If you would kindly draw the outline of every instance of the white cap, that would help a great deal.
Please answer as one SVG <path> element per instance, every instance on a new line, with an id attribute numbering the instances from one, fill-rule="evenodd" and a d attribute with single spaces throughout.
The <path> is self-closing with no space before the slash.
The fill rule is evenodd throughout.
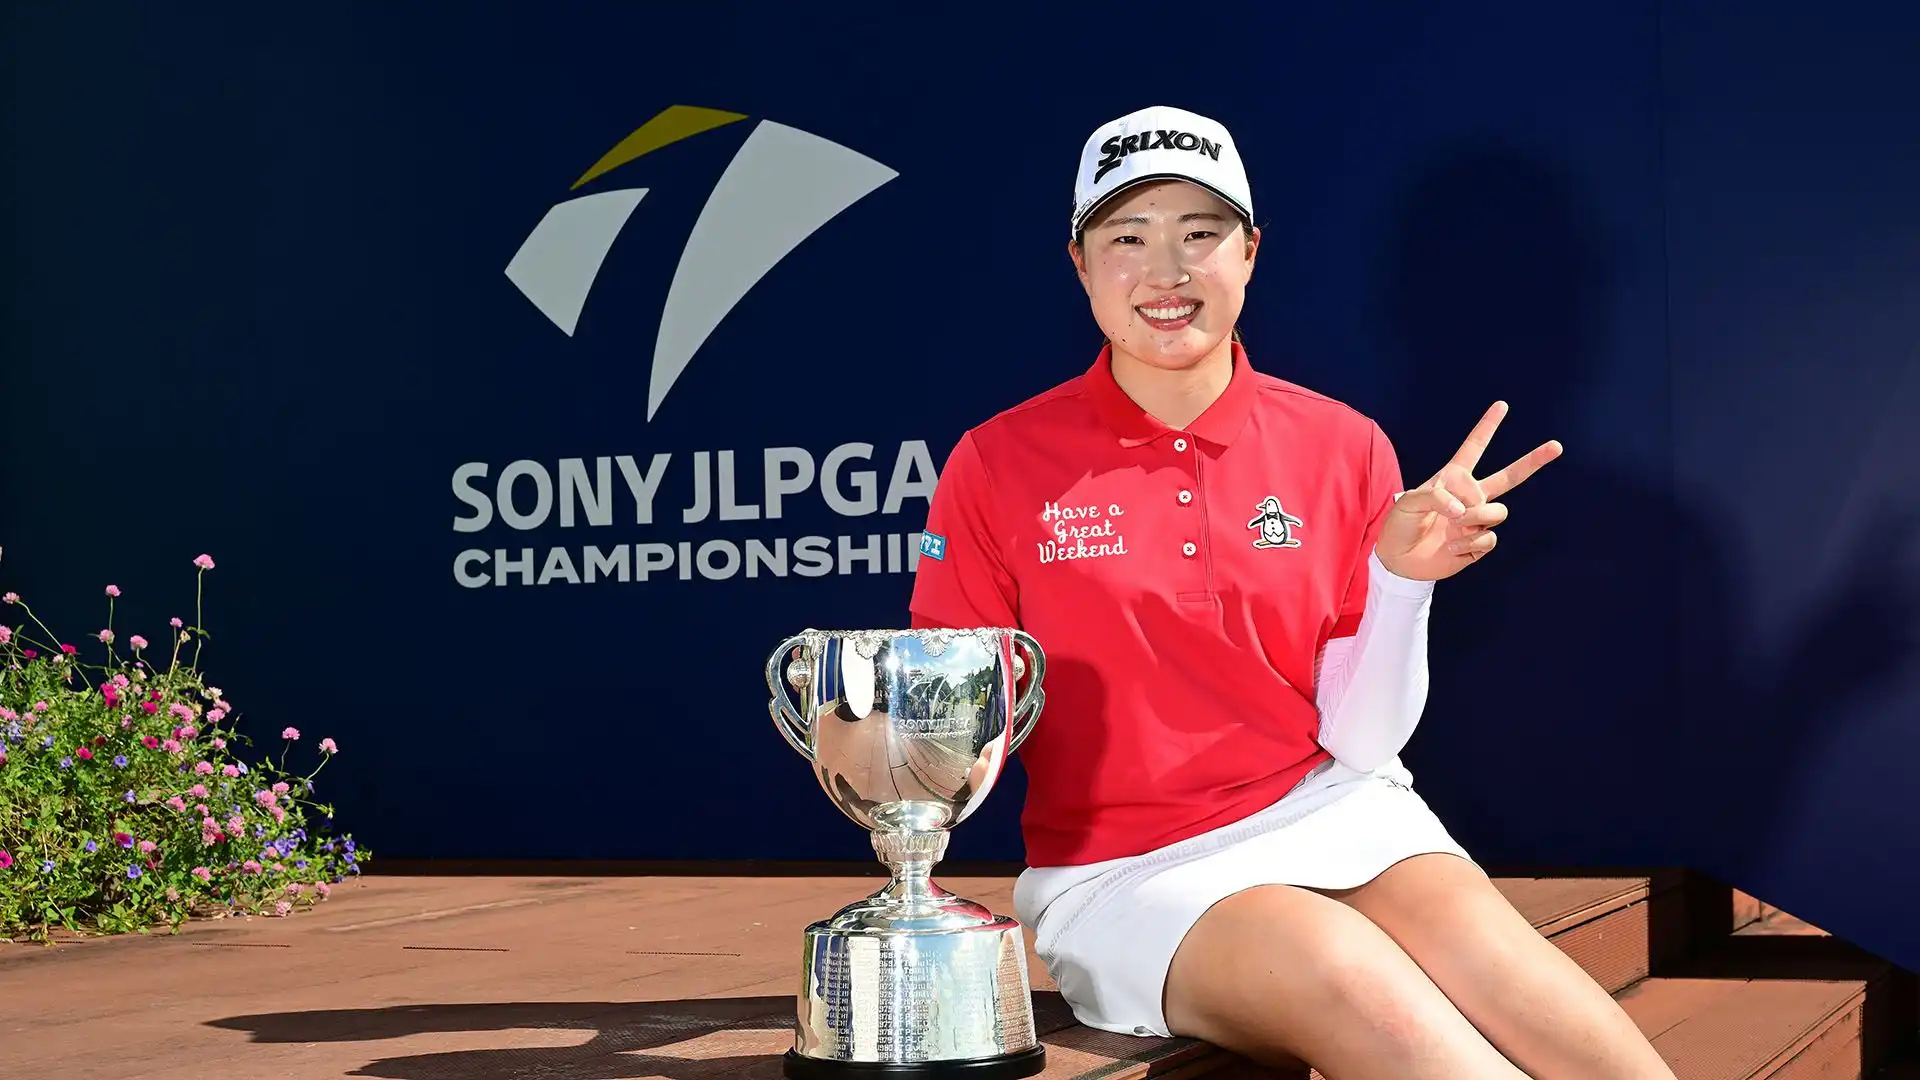
<path id="1" fill-rule="evenodd" d="M 1252 198 L 1244 167 L 1232 137 L 1222 124 L 1189 111 L 1169 106 L 1150 106 L 1104 124 L 1089 137 L 1082 151 L 1075 188 L 1071 233 L 1077 237 L 1092 210 L 1117 192 L 1147 181 L 1170 178 L 1191 181 L 1220 196 L 1251 222 Z"/>

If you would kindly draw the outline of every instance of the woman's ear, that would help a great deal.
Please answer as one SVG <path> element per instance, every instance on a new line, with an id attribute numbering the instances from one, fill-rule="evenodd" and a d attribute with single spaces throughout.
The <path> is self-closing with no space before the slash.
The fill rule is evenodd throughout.
<path id="1" fill-rule="evenodd" d="M 1075 268 L 1076 275 L 1083 288 L 1090 297 L 1090 282 L 1086 265 L 1084 249 L 1079 240 L 1069 240 L 1068 245 L 1069 256 Z"/>

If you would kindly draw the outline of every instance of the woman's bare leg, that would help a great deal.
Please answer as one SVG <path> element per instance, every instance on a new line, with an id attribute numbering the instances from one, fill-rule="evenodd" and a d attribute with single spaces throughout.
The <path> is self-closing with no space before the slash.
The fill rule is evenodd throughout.
<path id="1" fill-rule="evenodd" d="M 1671 1080 L 1674 1074 L 1616 1001 L 1567 955 L 1537 932 L 1475 865 L 1449 854 L 1428 854 L 1405 859 L 1362 887 L 1333 895 L 1381 928 L 1417 963 L 1478 1030 L 1529 1075 L 1544 1080 Z"/>
<path id="2" fill-rule="evenodd" d="M 1165 991 L 1165 1011 L 1170 1030 L 1266 1062 L 1292 1057 L 1303 1060 L 1332 1080 L 1526 1080 L 1472 1025 L 1394 941 L 1353 907 L 1315 892 L 1284 886 L 1261 886 L 1232 895 L 1213 906 L 1186 935 L 1171 964 Z"/>

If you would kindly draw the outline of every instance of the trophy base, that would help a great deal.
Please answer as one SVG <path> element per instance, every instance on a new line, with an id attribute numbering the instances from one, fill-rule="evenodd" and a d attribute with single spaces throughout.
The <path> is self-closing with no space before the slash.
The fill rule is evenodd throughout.
<path id="1" fill-rule="evenodd" d="M 782 1062 L 788 1080 L 1021 1080 L 1044 1070 L 1045 1051 L 1036 1034 L 1023 928 L 1018 921 L 934 888 L 905 897 L 882 890 L 805 929 L 795 1043 Z"/>
<path id="2" fill-rule="evenodd" d="M 1045 1047 L 1036 1045 L 1025 1050 L 983 1058 L 893 1062 L 827 1059 L 809 1057 L 791 1049 L 785 1052 L 782 1063 L 783 1075 L 790 1080 L 927 1080 L 1021 1080 L 1041 1073 L 1045 1067 Z"/>

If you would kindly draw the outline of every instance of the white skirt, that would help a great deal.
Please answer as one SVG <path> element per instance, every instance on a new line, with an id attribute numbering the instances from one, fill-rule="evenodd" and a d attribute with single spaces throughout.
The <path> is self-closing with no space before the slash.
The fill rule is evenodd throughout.
<path id="1" fill-rule="evenodd" d="M 1170 1036 L 1162 1008 L 1164 982 L 1177 947 L 1197 920 L 1218 901 L 1257 885 L 1280 884 L 1322 889 L 1343 889 L 1361 886 L 1402 859 L 1439 851 L 1471 860 L 1411 786 L 1411 775 L 1397 759 L 1370 774 L 1330 761 L 1318 767 L 1276 803 L 1243 820 L 1140 855 L 1088 865 L 1027 869 L 1018 879 L 1013 897 L 1016 916 L 1033 932 L 1035 949 L 1081 1024 L 1106 1031 L 1144 1036 Z"/>

